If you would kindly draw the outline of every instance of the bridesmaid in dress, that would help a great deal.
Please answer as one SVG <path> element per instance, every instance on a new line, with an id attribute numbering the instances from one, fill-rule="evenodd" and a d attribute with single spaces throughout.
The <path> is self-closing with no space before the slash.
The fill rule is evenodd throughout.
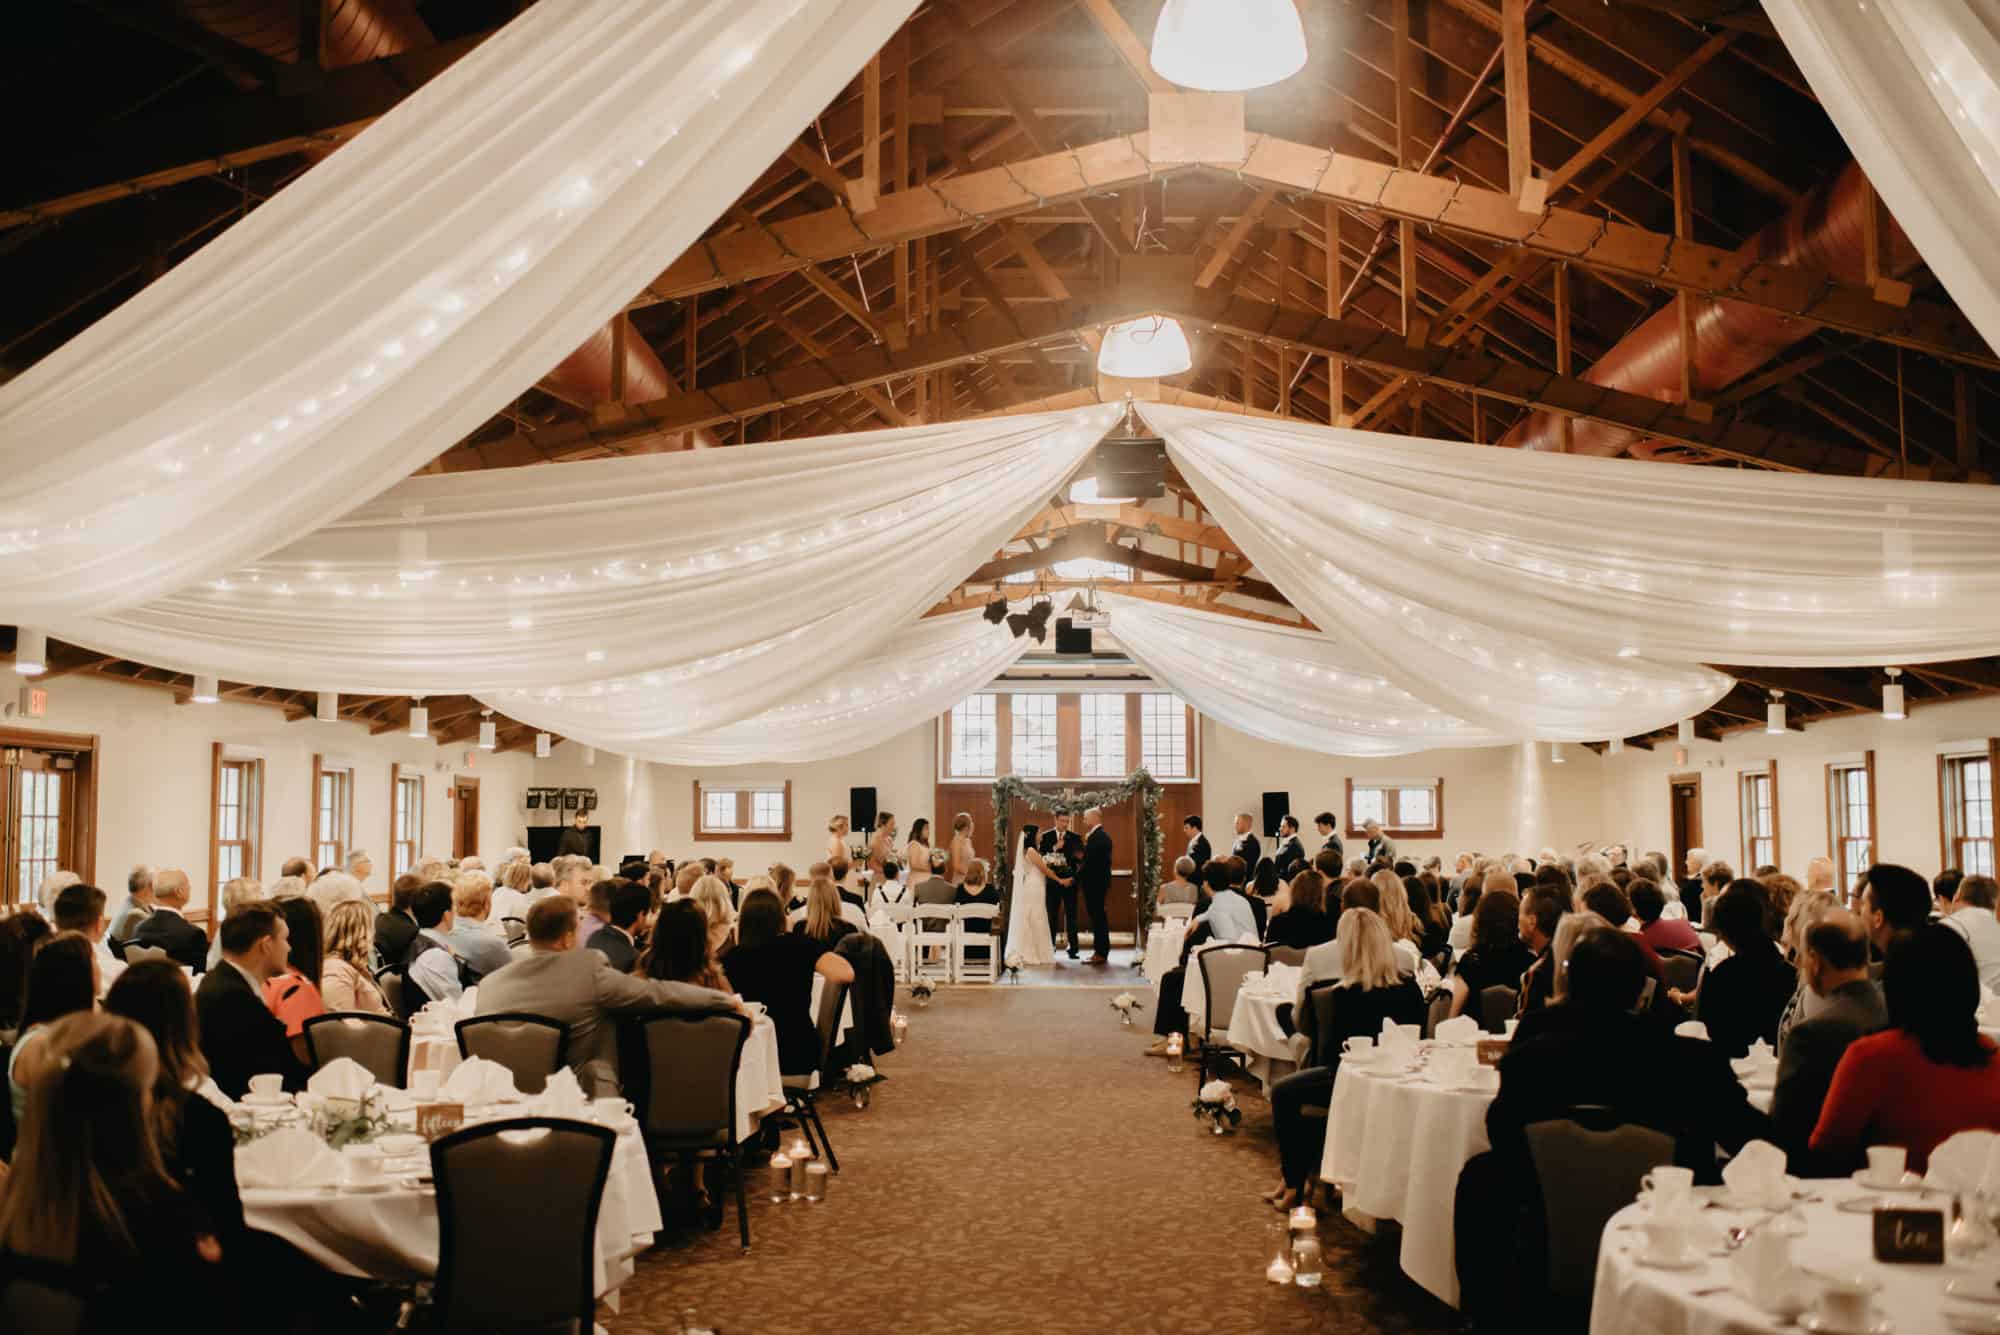
<path id="1" fill-rule="evenodd" d="M 844 815 L 835 815 L 828 822 L 829 835 L 824 858 L 829 863 L 848 860 L 847 837 L 850 831 L 849 818 Z"/>
<path id="2" fill-rule="evenodd" d="M 974 824 L 972 816 L 968 813 L 959 813 L 953 821 L 953 835 L 950 843 L 947 879 L 954 885 L 962 885 L 975 857 L 972 839 Z"/>
<path id="3" fill-rule="evenodd" d="M 913 885 L 928 874 L 930 849 L 929 832 L 929 822 L 927 818 L 917 818 L 913 823 L 908 841 L 904 850 L 904 870 L 908 883 Z"/>
<path id="4" fill-rule="evenodd" d="M 895 833 L 895 816 L 889 812 L 880 812 L 877 819 L 877 828 L 870 842 L 867 869 L 878 882 L 884 874 L 884 864 L 895 857 L 894 839 Z"/>

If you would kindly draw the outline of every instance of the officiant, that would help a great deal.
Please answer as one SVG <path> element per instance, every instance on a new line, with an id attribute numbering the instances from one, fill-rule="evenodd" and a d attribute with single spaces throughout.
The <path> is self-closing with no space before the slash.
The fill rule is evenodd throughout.
<path id="1" fill-rule="evenodd" d="M 1060 944 L 1066 921 L 1069 959 L 1079 959 L 1081 940 L 1078 912 L 1077 871 L 1081 865 L 1084 848 L 1082 836 L 1072 829 L 1072 817 L 1068 812 L 1058 811 L 1054 816 L 1054 827 L 1041 835 L 1038 847 L 1049 868 L 1046 902 L 1052 944 Z"/>

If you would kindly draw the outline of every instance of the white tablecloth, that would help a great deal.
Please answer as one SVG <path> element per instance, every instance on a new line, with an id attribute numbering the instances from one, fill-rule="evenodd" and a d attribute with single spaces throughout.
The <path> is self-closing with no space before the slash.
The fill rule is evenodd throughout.
<path id="1" fill-rule="evenodd" d="M 1148 934 L 1145 957 L 1142 968 L 1143 975 L 1157 987 L 1161 979 L 1179 963 L 1181 949 L 1189 929 L 1188 919 L 1170 919 L 1152 926 Z"/>
<path id="2" fill-rule="evenodd" d="M 739 1140 L 747 1140 L 763 1117 L 783 1106 L 785 1102 L 775 1026 L 767 1016 L 757 1018 L 744 1049 L 738 1074 L 736 1097 L 737 1119 L 736 1129 Z"/>
<path id="3" fill-rule="evenodd" d="M 1643 1266 L 1635 1257 L 1644 1248 L 1643 1211 L 1636 1203 L 1613 1217 L 1600 1248 L 1590 1323 L 1591 1335 L 1733 1335 L 1795 1329 L 1761 1312 L 1733 1288 L 1730 1261 L 1715 1255 L 1725 1228 L 1772 1216 L 1704 1209 L 1697 1217 L 1715 1234 L 1714 1246 L 1702 1250 L 1699 1268 L 1669 1271 Z M 2000 1258 L 1989 1252 L 1982 1265 L 1886 1265 L 1873 1260 L 1871 1214 L 1840 1212 L 1838 1203 L 1867 1193 L 1845 1180 L 1807 1182 L 1805 1188 L 1823 1199 L 1797 1204 L 1787 1223 L 1803 1221 L 1804 1233 L 1791 1239 L 1793 1265 L 1833 1275 L 1864 1277 L 1883 1286 L 1875 1296 L 1876 1318 L 1892 1321 L 1896 1335 L 1929 1335 L 1951 1329 L 1944 1318 L 1947 1310 L 1979 1316 L 1991 1315 L 1994 1306 L 1955 1299 L 1943 1293 L 1948 1280 L 1967 1279 L 1991 1294 L 2000 1275 Z M 1949 1198 L 1940 1194 L 1897 1195 L 1880 1198 L 1908 1208 L 1949 1208 Z"/>
<path id="4" fill-rule="evenodd" d="M 1248 1055 L 1248 1071 L 1260 1080 L 1267 1095 L 1273 1082 L 1295 1068 L 1305 1044 L 1303 1039 L 1285 1035 L 1278 1022 L 1277 1013 L 1280 1004 L 1290 1004 L 1294 998 L 1290 992 L 1278 993 L 1260 989 L 1247 982 L 1238 995 L 1226 1038 L 1230 1046 Z"/>
<path id="5" fill-rule="evenodd" d="M 248 1188 L 241 1192 L 247 1226 L 283 1237 L 331 1271 L 399 1283 L 434 1278 L 438 1261 L 438 1225 L 435 1191 L 399 1182 L 388 1190 L 363 1194 L 336 1189 L 281 1190 Z M 662 1223 L 643 1142 L 634 1126 L 619 1134 L 599 1216 L 594 1262 L 594 1291 L 601 1297 L 616 1289 L 633 1272 L 632 1257 L 647 1247 Z M 502 1115 L 529 1115 L 530 1104 L 502 1109 Z"/>

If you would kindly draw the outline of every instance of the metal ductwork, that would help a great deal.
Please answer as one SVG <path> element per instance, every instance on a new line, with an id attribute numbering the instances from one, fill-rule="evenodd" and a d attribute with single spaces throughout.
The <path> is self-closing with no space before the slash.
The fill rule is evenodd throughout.
<path id="1" fill-rule="evenodd" d="M 585 406 L 611 401 L 614 342 L 611 326 L 607 324 L 553 369 L 545 379 L 546 387 L 564 397 Z M 625 401 L 637 403 L 667 398 L 678 392 L 664 364 L 644 339 L 631 332 L 626 339 L 626 370 Z M 678 437 L 678 448 L 714 448 L 722 442 L 707 428 L 697 428 Z"/>
<path id="2" fill-rule="evenodd" d="M 1823 271 L 1844 282 L 1864 282 L 1864 218 L 1874 196 L 1858 164 L 1851 162 L 1830 182 L 1814 188 L 1782 217 L 1747 240 L 1735 252 L 1741 257 Z M 1719 391 L 1761 367 L 1820 327 L 1810 321 L 1788 318 L 1767 308 L 1725 300 L 1698 299 L 1693 305 L 1693 378 L 1697 397 Z M 1671 301 L 1614 344 L 1581 378 L 1592 384 L 1675 403 L 1681 396 L 1681 354 L 1678 312 Z M 1572 422 L 1572 453 L 1649 458 L 1684 452 L 1685 446 L 1643 438 L 1626 429 L 1581 419 Z M 1551 451 L 1563 450 L 1561 415 L 1543 412 L 1530 415 L 1497 442 L 1504 446 Z M 1921 263 L 1915 248 L 1892 219 L 1884 226 L 1885 263 L 1894 275 L 1903 275 Z"/>

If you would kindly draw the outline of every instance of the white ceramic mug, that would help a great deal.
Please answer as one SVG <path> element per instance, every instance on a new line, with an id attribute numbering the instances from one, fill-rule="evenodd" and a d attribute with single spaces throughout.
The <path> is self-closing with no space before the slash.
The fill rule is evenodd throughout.
<path id="1" fill-rule="evenodd" d="M 1344 1040 L 1342 1047 L 1343 1054 L 1348 1057 L 1366 1060 L 1373 1056 L 1376 1041 L 1370 1036 L 1353 1036 Z"/>
<path id="2" fill-rule="evenodd" d="M 434 1069 L 417 1069 L 410 1073 L 409 1089 L 411 1094 L 419 1098 L 431 1098 L 437 1095 L 441 1087 L 442 1081 L 441 1071 Z"/>
<path id="3" fill-rule="evenodd" d="M 613 1122 L 634 1116 L 634 1105 L 627 1100 L 614 1096 L 597 1097 L 591 1104 L 597 1121 Z"/>
<path id="4" fill-rule="evenodd" d="M 1514 1035 L 1519 1023 L 1518 1019 L 1510 1018 L 1503 1022 L 1503 1033 L 1504 1037 L 1510 1040 Z"/>
<path id="5" fill-rule="evenodd" d="M 1868 1327 L 1875 1284 L 1863 1280 L 1825 1275 L 1819 1275 L 1820 1287 L 1817 1297 L 1817 1309 L 1827 1325 L 1839 1331 L 1861 1332 Z"/>
<path id="6" fill-rule="evenodd" d="M 1659 1165 L 1641 1179 L 1641 1190 L 1655 1214 L 1673 1211 L 1684 1205 L 1691 1199 L 1694 1175 L 1691 1169 L 1673 1165 Z"/>
<path id="7" fill-rule="evenodd" d="M 264 1073 L 251 1076 L 248 1082 L 250 1092 L 265 1100 L 283 1094 L 283 1075 L 276 1073 Z"/>
<path id="8" fill-rule="evenodd" d="M 1907 1152 L 1903 1146 L 1871 1146 L 1866 1150 L 1869 1177 L 1875 1181 L 1883 1184 L 1900 1183 L 1906 1168 Z"/>

